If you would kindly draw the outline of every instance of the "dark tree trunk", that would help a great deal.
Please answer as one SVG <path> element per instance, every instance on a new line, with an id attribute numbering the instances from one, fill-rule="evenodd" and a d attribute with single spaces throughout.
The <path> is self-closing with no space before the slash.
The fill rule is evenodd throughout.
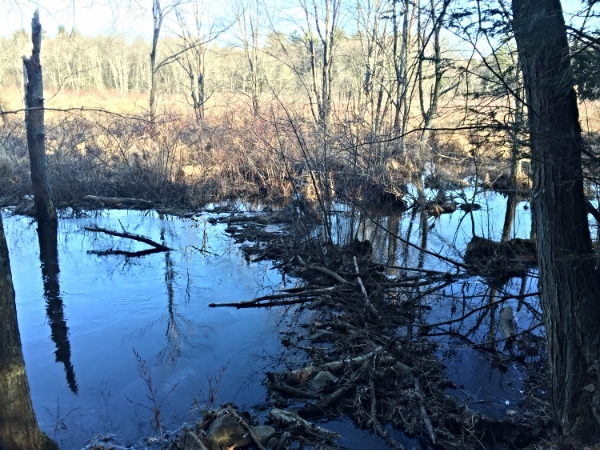
<path id="1" fill-rule="evenodd" d="M 522 64 L 528 109 L 534 183 L 532 198 L 532 209 L 538 252 L 542 308 L 546 329 L 552 386 L 553 413 L 556 423 L 564 434 L 575 434 L 591 440 L 600 440 L 600 331 L 600 285 L 586 214 L 581 163 L 582 143 L 576 96 L 569 72 L 569 50 L 565 25 L 559 0 L 513 0 L 513 28 Z"/>
<path id="2" fill-rule="evenodd" d="M 0 215 L 0 448 L 5 450 L 22 449 L 40 449 L 46 438 L 39 429 L 32 405 L 28 381 L 26 375 L 16 311 L 15 296 L 10 268 L 8 250 Z"/>
<path id="3" fill-rule="evenodd" d="M 32 21 L 32 40 L 33 46 L 31 58 L 23 57 L 26 80 L 26 119 L 27 139 L 30 161 L 32 181 L 37 220 L 41 222 L 56 221 L 57 219 L 54 205 L 51 198 L 48 180 L 45 147 L 44 106 L 42 69 L 40 62 L 41 38 L 41 28 L 38 11 L 36 9 Z"/>

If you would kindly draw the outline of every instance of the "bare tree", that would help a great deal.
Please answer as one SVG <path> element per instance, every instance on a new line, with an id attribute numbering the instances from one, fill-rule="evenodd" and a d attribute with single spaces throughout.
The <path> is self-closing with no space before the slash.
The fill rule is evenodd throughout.
<path id="1" fill-rule="evenodd" d="M 332 106 L 333 68 L 337 41 L 336 34 L 340 19 L 342 0 L 324 0 L 322 7 L 314 0 L 310 3 L 306 0 L 301 0 L 301 6 L 305 15 L 307 29 L 305 44 L 309 54 L 313 93 L 317 108 L 318 114 L 314 114 L 321 126 L 326 129 Z"/>
<path id="2" fill-rule="evenodd" d="M 207 87 L 207 71 L 206 60 L 209 43 L 221 35 L 229 26 L 217 27 L 214 22 L 209 25 L 205 22 L 204 11 L 194 1 L 192 18 L 193 28 L 189 26 L 186 15 L 180 8 L 176 10 L 177 19 L 181 33 L 180 37 L 181 41 L 179 50 L 184 50 L 184 53 L 176 60 L 186 74 L 189 80 L 189 90 L 192 101 L 192 105 L 198 124 L 204 120 L 205 109 L 205 105 L 210 96 Z M 172 53 L 178 54 L 178 50 Z"/>
<path id="3" fill-rule="evenodd" d="M 42 71 L 40 61 L 41 39 L 41 26 L 37 9 L 32 20 L 32 34 L 33 50 L 30 58 L 23 57 L 24 67 L 24 74 L 26 78 L 26 115 L 27 139 L 31 169 L 31 175 L 37 220 L 41 222 L 56 221 L 57 219 L 55 208 L 51 198 L 48 180 L 45 143 L 44 106 Z"/>
<path id="4" fill-rule="evenodd" d="M 262 69 L 262 62 L 259 38 L 259 24 L 261 15 L 264 15 L 263 6 L 259 0 L 250 0 L 247 2 L 239 1 L 236 5 L 236 9 L 235 13 L 239 30 L 239 37 L 247 61 L 250 90 L 250 94 L 252 105 L 252 111 L 255 116 L 259 115 L 260 101 L 260 97 Z"/>

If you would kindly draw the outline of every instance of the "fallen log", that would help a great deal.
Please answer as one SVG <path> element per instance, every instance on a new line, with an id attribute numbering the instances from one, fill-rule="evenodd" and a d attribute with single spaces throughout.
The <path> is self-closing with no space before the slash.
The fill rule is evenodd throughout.
<path id="1" fill-rule="evenodd" d="M 119 232 L 103 228 L 97 227 L 84 227 L 85 230 L 93 232 L 99 232 L 114 236 L 119 237 L 130 239 L 137 241 L 142 242 L 162 251 L 168 251 L 172 250 L 172 249 L 162 244 L 156 242 L 144 236 L 127 232 Z"/>
<path id="2" fill-rule="evenodd" d="M 143 204 L 149 206 L 153 204 L 153 202 L 146 200 L 134 198 L 116 197 L 108 197 L 88 195 L 83 198 L 86 200 L 90 200 L 100 202 L 105 204 L 120 205 L 136 205 Z"/>
<path id="3" fill-rule="evenodd" d="M 121 255 L 127 258 L 135 258 L 145 256 L 156 253 L 161 253 L 163 250 L 155 248 L 134 252 L 120 250 L 116 250 L 112 249 L 99 251 L 100 250 L 88 250 L 87 253 L 92 254 L 99 256 L 108 256 Z"/>

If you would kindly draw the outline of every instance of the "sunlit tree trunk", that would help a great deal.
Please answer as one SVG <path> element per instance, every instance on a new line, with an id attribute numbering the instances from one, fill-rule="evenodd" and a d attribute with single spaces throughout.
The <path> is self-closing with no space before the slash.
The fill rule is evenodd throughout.
<path id="1" fill-rule="evenodd" d="M 26 104 L 27 108 L 25 117 L 27 132 L 27 140 L 29 152 L 31 171 L 31 176 L 36 210 L 35 214 L 38 221 L 44 222 L 49 221 L 56 221 L 57 217 L 54 205 L 51 198 L 47 172 L 47 164 L 45 146 L 44 103 L 43 92 L 42 71 L 40 61 L 41 40 L 42 34 L 37 9 L 32 20 L 32 34 L 33 50 L 30 58 L 23 57 L 26 80 Z"/>
<path id="2" fill-rule="evenodd" d="M 564 20 L 559 0 L 513 0 L 513 28 L 523 69 L 529 120 L 534 186 L 532 197 L 532 209 L 538 253 L 541 300 L 546 329 L 552 388 L 553 414 L 556 423 L 565 434 L 573 433 L 594 441 L 600 438 L 600 280 L 595 266 L 597 259 L 593 252 L 586 212 L 581 162 L 582 142 L 576 95 L 569 73 L 569 48 Z"/>
<path id="3" fill-rule="evenodd" d="M 18 326 L 14 291 L 10 267 L 8 249 L 0 215 L 0 447 L 4 450 L 18 450 L 41 449 L 47 439 L 39 429 L 32 404 L 28 381 L 26 375 L 21 342 Z"/>

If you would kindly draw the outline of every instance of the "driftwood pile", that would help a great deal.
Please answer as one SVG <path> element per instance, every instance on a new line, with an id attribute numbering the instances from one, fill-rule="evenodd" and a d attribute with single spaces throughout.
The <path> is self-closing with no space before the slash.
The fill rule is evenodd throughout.
<path id="1" fill-rule="evenodd" d="M 389 432 L 389 425 L 436 448 L 451 449 L 496 448 L 521 448 L 537 439 L 549 422 L 547 417 L 511 417 L 492 419 L 473 412 L 446 391 L 453 386 L 446 376 L 444 364 L 435 356 L 436 346 L 427 336 L 428 327 L 416 320 L 420 310 L 428 307 L 422 301 L 425 297 L 442 289 L 466 274 L 459 266 L 455 274 L 422 269 L 397 268 L 402 275 L 392 278 L 385 275 L 385 266 L 372 262 L 370 242 L 356 240 L 345 246 L 324 245 L 316 240 L 294 240 L 292 224 L 275 234 L 263 231 L 268 218 L 237 220 L 227 228 L 238 241 L 255 242 L 244 247 L 249 259 L 275 259 L 280 270 L 305 281 L 304 285 L 285 289 L 266 296 L 240 302 L 209 305 L 213 307 L 267 307 L 300 304 L 300 310 L 313 316 L 299 328 L 285 335 L 282 341 L 296 359 L 305 359 L 303 365 L 267 375 L 266 384 L 269 388 L 273 410 L 281 412 L 270 415 L 278 430 L 287 433 L 292 440 L 313 448 L 324 448 L 335 443 L 336 435 L 316 431 L 308 425 L 320 420 L 348 416 L 357 425 L 381 436 L 392 449 L 405 448 Z"/>

